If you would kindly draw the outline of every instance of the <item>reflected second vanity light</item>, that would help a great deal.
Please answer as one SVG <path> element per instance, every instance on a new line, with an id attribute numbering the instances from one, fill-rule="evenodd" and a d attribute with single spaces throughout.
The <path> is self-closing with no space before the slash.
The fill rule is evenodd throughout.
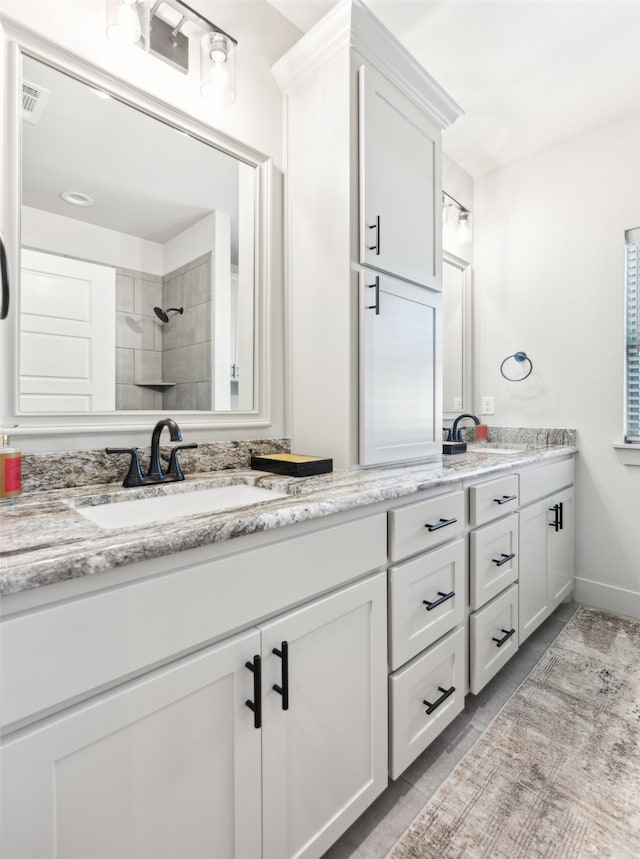
<path id="1" fill-rule="evenodd" d="M 267 247 L 271 160 L 64 52 L 19 27 L 3 22 L 9 40 L 5 81 L 7 163 L 3 164 L 9 206 L 15 215 L 8 242 L 15 298 L 3 350 L 3 418 L 34 434 L 135 430 L 167 411 L 184 413 L 180 423 L 188 427 L 268 426 L 266 326 L 264 312 L 268 294 Z M 154 307 L 184 307 L 184 313 L 168 327 L 154 315 Z M 91 359 L 102 391 L 95 406 L 90 390 Z M 31 113 L 21 96 L 27 90 L 39 113 Z M 92 206 L 68 205 L 90 197 Z"/>

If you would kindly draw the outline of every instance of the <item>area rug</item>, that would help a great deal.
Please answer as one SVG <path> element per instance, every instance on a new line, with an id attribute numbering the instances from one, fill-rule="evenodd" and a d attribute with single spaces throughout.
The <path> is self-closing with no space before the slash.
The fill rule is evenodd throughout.
<path id="1" fill-rule="evenodd" d="M 504 707 L 390 851 L 386 859 L 490 859 L 541 857 L 548 859 L 605 859 L 638 859 L 640 855 L 640 622 L 581 607 Z"/>

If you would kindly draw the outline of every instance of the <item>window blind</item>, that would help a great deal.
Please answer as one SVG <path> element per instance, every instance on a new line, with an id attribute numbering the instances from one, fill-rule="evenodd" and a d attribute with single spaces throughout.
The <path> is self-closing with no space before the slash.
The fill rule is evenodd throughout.
<path id="1" fill-rule="evenodd" d="M 640 317 L 639 290 L 640 242 L 628 242 L 626 246 L 626 264 L 625 268 L 626 292 L 626 415 L 626 426 L 625 441 L 635 443 L 640 443 L 640 346 L 639 339 Z M 638 230 L 631 231 L 637 235 Z"/>

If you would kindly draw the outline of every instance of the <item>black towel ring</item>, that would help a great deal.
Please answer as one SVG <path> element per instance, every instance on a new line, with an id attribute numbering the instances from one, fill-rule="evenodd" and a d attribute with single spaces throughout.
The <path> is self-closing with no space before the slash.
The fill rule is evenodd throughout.
<path id="1" fill-rule="evenodd" d="M 502 361 L 500 368 L 501 375 L 508 381 L 513 382 L 520 382 L 527 378 L 531 373 L 533 369 L 533 365 L 531 359 L 523 352 L 519 351 L 509 356 Z M 506 374 L 504 370 L 504 365 L 512 358 L 519 363 L 528 362 L 528 369 L 525 374 L 517 378 L 513 378 Z"/>

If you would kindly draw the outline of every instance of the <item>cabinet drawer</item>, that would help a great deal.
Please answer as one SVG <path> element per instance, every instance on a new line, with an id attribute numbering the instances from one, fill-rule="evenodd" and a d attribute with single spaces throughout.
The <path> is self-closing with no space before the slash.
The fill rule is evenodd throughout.
<path id="1" fill-rule="evenodd" d="M 390 721 L 390 776 L 397 779 L 406 768 L 464 708 L 465 662 L 465 642 L 464 629 L 457 628 L 403 668 L 391 675 L 389 679 Z"/>
<path id="2" fill-rule="evenodd" d="M 464 540 L 461 539 L 389 569 L 390 669 L 395 670 L 463 621 L 465 602 L 465 561 Z"/>
<path id="3" fill-rule="evenodd" d="M 471 532 L 470 537 L 470 606 L 472 610 L 479 608 L 501 592 L 507 586 L 518 579 L 518 517 L 515 513 L 505 519 Z"/>
<path id="4" fill-rule="evenodd" d="M 491 602 L 478 611 L 470 615 L 470 691 L 477 695 L 485 685 L 509 660 L 518 649 L 518 585 L 513 584 Z"/>
<path id="5" fill-rule="evenodd" d="M 518 506 L 518 475 L 511 475 L 506 477 L 470 487 L 469 492 L 469 509 L 470 525 L 474 527 L 496 519 L 515 510 Z"/>
<path id="6" fill-rule="evenodd" d="M 574 483 L 575 465 L 573 458 L 530 469 L 520 473 L 520 505 L 525 505 Z"/>
<path id="7" fill-rule="evenodd" d="M 459 536 L 463 530 L 464 516 L 464 493 L 460 491 L 438 496 L 400 508 L 389 512 L 389 556 L 393 562 L 429 549 L 441 543 Z"/>

